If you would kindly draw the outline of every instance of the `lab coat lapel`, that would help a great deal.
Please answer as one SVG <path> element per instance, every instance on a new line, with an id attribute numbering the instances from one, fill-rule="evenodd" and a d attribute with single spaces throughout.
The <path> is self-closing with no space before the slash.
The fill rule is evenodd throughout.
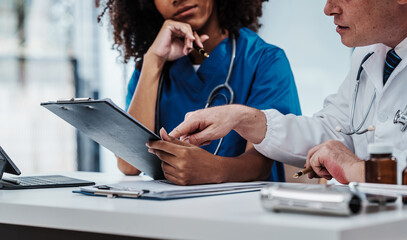
<path id="1" fill-rule="evenodd" d="M 407 56 L 404 54 L 407 50 L 402 50 L 402 56 L 399 56 L 403 59 L 399 64 L 394 70 L 387 81 L 385 86 L 383 86 L 383 76 L 384 64 L 386 57 L 387 52 L 392 48 L 386 46 L 382 44 L 377 44 L 374 50 L 374 53 L 371 58 L 368 59 L 363 66 L 374 86 L 376 90 L 377 94 L 381 96 L 391 84 L 400 72 L 404 71 L 407 65 Z M 407 37 L 406 39 L 403 41 L 407 41 Z"/>
<path id="2" fill-rule="evenodd" d="M 407 79 L 395 79 L 400 72 L 405 71 L 405 69 L 407 65 L 407 60 L 405 57 L 394 70 L 387 81 L 386 85 L 384 86 L 384 90 L 386 90 L 393 80 L 394 81 L 406 81 Z"/>
<path id="3" fill-rule="evenodd" d="M 384 46 L 379 46 L 381 47 L 377 47 L 374 51 L 374 53 L 363 65 L 364 71 L 366 72 L 368 81 L 371 81 L 374 86 L 375 87 L 377 96 L 381 96 L 383 89 L 383 73 L 385 57 L 386 54 Z"/>
<path id="4" fill-rule="evenodd" d="M 395 79 L 399 74 L 401 72 L 405 71 L 405 69 L 407 65 L 407 38 L 404 39 L 404 40 L 395 47 L 396 53 L 402 60 L 394 70 L 392 74 L 390 76 L 388 80 L 388 82 L 389 84 L 386 84 L 385 88 L 386 90 L 386 86 L 390 85 L 391 82 L 394 81 L 406 81 L 406 79 Z"/>

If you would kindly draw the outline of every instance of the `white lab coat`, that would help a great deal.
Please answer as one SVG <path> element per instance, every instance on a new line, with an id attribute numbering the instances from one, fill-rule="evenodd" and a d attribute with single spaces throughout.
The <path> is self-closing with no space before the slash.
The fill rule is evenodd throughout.
<path id="1" fill-rule="evenodd" d="M 407 131 L 401 132 L 401 124 L 394 124 L 393 119 L 395 114 L 399 109 L 404 110 L 407 104 L 407 38 L 394 49 L 402 60 L 390 76 L 385 86 L 383 86 L 383 71 L 386 54 L 390 48 L 382 44 L 378 44 L 356 49 L 353 54 L 350 72 L 336 94 L 329 96 L 325 100 L 323 109 L 312 117 L 288 115 L 283 115 L 275 110 L 265 110 L 267 121 L 267 130 L 265 138 L 260 144 L 256 144 L 255 148 L 264 155 L 270 158 L 303 168 L 308 151 L 313 147 L 331 139 L 338 140 L 354 152 L 360 159 L 368 159 L 367 144 L 375 142 L 387 142 L 393 144 L 394 148 L 393 154 L 398 161 L 399 182 L 401 173 L 406 165 L 407 149 Z M 359 125 L 366 113 L 374 91 L 376 91 L 376 98 L 362 130 L 373 124 L 377 130 L 360 135 L 349 136 L 335 131 L 337 125 L 346 131 L 350 132 L 350 118 L 357 73 L 361 62 L 367 53 L 374 51 L 374 54 L 363 64 L 364 72 L 362 73 L 355 113 L 354 122 L 355 128 Z"/>

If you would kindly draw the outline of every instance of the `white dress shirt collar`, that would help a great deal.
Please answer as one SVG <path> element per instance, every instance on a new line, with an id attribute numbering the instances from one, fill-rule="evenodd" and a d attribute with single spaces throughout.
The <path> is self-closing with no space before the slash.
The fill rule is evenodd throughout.
<path id="1" fill-rule="evenodd" d="M 395 48 L 395 51 L 398 56 L 403 59 L 406 59 L 407 55 L 407 38 L 406 38 L 398 44 Z M 391 48 L 387 49 L 390 50 L 390 49 Z"/>

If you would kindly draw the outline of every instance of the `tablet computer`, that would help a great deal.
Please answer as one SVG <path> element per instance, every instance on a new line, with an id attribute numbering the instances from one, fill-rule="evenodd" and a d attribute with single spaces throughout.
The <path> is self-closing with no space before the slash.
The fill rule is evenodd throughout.
<path id="1" fill-rule="evenodd" d="M 93 100 L 89 98 L 73 99 L 44 102 L 40 104 L 73 126 L 93 140 L 111 151 L 118 156 L 149 176 L 155 179 L 164 179 L 164 175 L 161 167 L 161 161 L 156 155 L 149 153 L 145 143 L 150 140 L 160 140 L 160 137 L 140 123 L 126 112 L 116 105 L 109 99 Z"/>

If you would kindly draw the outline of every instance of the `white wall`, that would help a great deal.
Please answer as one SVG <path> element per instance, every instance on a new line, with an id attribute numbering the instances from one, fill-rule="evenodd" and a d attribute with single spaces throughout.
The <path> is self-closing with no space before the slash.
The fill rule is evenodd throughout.
<path id="1" fill-rule="evenodd" d="M 322 108 L 323 101 L 326 96 L 336 92 L 340 84 L 344 79 L 347 73 L 350 63 L 351 50 L 340 43 L 340 36 L 336 33 L 333 18 L 324 15 L 323 10 L 326 1 L 322 0 L 314 0 L 310 1 L 298 0 L 271 0 L 264 4 L 262 21 L 263 25 L 259 32 L 260 36 L 268 42 L 276 45 L 285 50 L 291 65 L 295 78 L 300 98 L 303 115 L 311 115 Z"/>
<path id="2" fill-rule="evenodd" d="M 69 37 L 62 32 L 56 30 L 62 30 L 61 26 L 53 16 L 55 1 L 47 0 L 38 0 L 28 1 L 30 9 L 26 11 L 25 42 L 20 46 L 16 28 L 17 23 L 15 13 L 12 8 L 15 1 L 0 0 L 0 7 L 0 145 L 7 153 L 23 174 L 71 171 L 76 169 L 75 156 L 75 129 L 44 108 L 40 106 L 40 102 L 55 100 L 72 96 L 74 92 L 72 68 L 69 60 L 66 42 Z M 25 62 L 16 61 L 19 56 L 25 56 Z M 69 15 L 65 19 L 69 19 Z"/>

